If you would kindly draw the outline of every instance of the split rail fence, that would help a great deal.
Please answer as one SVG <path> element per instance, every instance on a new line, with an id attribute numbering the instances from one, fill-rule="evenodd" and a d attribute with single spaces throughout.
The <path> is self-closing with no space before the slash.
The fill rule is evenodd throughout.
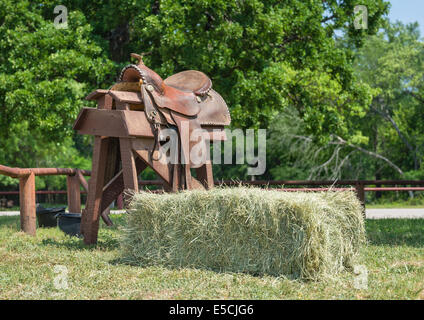
<path id="1" fill-rule="evenodd" d="M 90 176 L 91 172 L 86 170 L 63 168 L 13 168 L 1 165 L 0 166 L 0 174 L 19 179 L 19 194 L 21 230 L 29 234 L 34 235 L 36 234 L 36 203 L 35 176 L 67 175 L 67 190 L 68 210 L 71 212 L 81 212 L 81 193 L 80 186 L 82 186 L 85 191 L 88 191 L 88 184 L 84 176 Z"/>

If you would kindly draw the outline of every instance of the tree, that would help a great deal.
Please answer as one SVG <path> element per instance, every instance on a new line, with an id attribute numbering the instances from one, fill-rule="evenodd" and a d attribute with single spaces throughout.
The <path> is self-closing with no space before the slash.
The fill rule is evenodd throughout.
<path id="1" fill-rule="evenodd" d="M 0 2 L 0 148 L 0 163 L 13 166 L 31 167 L 42 166 L 59 166 L 67 163 L 75 166 L 83 162 L 77 152 L 70 151 L 64 152 L 63 148 L 74 148 L 74 144 L 70 138 L 73 136 L 72 125 L 79 111 L 85 104 L 83 98 L 94 88 L 105 85 L 110 75 L 116 73 L 114 63 L 109 60 L 100 45 L 102 42 L 100 38 L 95 39 L 90 26 L 80 12 L 71 12 L 69 18 L 69 27 L 65 29 L 56 29 L 52 20 L 43 19 L 42 12 L 43 4 L 34 4 L 27 1 L 18 1 L 5 0 Z M 55 163 L 50 160 L 58 157 L 58 155 L 72 155 L 72 162 L 59 156 L 61 160 Z"/>
<path id="2" fill-rule="evenodd" d="M 424 97 L 424 44 L 420 36 L 417 23 L 405 25 L 399 22 L 387 25 L 384 30 L 369 39 L 362 49 L 358 51 L 356 70 L 359 79 L 365 82 L 375 90 L 368 117 L 373 120 L 363 124 L 363 128 L 370 133 L 370 145 L 375 151 L 388 156 L 400 167 L 406 172 L 405 177 L 417 177 L 418 171 L 421 167 L 424 150 L 424 139 L 422 135 L 424 127 L 423 117 Z M 388 175 L 389 173 L 382 168 L 378 173 Z"/>
<path id="3" fill-rule="evenodd" d="M 5 139 L 15 131 L 14 126 L 26 121 L 24 135 L 35 137 L 41 149 L 49 141 L 62 142 L 72 135 L 71 126 L 79 109 L 83 106 L 82 98 L 91 90 L 98 87 L 107 87 L 115 81 L 118 69 L 129 62 L 129 52 L 143 53 L 145 62 L 164 77 L 185 69 L 199 69 L 211 76 L 217 91 L 221 93 L 231 109 L 234 127 L 249 128 L 266 128 L 275 117 L 292 106 L 297 110 L 308 134 L 312 134 L 314 140 L 324 143 L 335 133 L 350 143 L 362 138 L 348 121 L 358 122 L 365 114 L 372 96 L 369 86 L 356 82 L 353 73 L 353 52 L 361 46 L 365 35 L 375 33 L 381 25 L 382 17 L 388 10 L 388 2 L 381 0 L 290 0 L 286 1 L 272 0 L 147 0 L 97 1 L 69 0 L 60 1 L 69 10 L 68 29 L 56 29 L 53 25 L 55 1 L 41 0 L 35 3 L 24 0 L 16 2 L 5 0 L 0 3 L 0 17 L 4 17 L 0 29 L 1 48 L 0 57 L 0 89 L 1 121 L 0 138 Z M 354 7 L 360 4 L 368 7 L 368 29 L 358 30 L 354 28 Z M 28 157 L 24 155 L 18 159 L 7 159 L 6 164 L 28 165 L 20 160 Z M 346 44 L 342 45 L 337 41 L 336 31 L 346 34 Z M 26 162 L 34 163 L 32 155 Z"/>
<path id="4" fill-rule="evenodd" d="M 424 139 L 422 135 L 423 130 L 424 76 L 424 45 L 419 33 L 417 24 L 404 25 L 400 23 L 391 24 L 387 22 L 384 28 L 376 35 L 365 38 L 363 47 L 356 51 L 354 67 L 355 81 L 369 87 L 372 97 L 364 118 L 350 117 L 345 120 L 350 125 L 349 132 L 357 132 L 349 138 L 338 135 L 335 131 L 330 133 L 330 139 L 325 144 L 317 144 L 313 136 L 308 133 L 305 122 L 295 110 L 286 115 L 278 117 L 272 124 L 269 143 L 270 147 L 269 161 L 279 164 L 269 171 L 273 178 L 287 178 L 293 173 L 293 178 L 308 179 L 314 178 L 349 179 L 384 179 L 405 178 L 415 179 L 424 177 L 421 167 L 423 156 Z M 341 43 L 346 46 L 346 38 Z"/>
<path id="5" fill-rule="evenodd" d="M 381 23 L 381 18 L 388 8 L 388 3 L 382 0 L 375 1 L 335 0 L 326 1 L 318 0 L 308 1 L 244 0 L 128 1 L 113 2 L 107 1 L 63 1 L 66 6 L 83 11 L 97 34 L 109 42 L 110 57 L 118 62 L 128 62 L 130 52 L 144 53 L 146 63 L 164 76 L 186 69 L 200 69 L 213 78 L 215 88 L 222 94 L 230 106 L 234 127 L 267 127 L 271 119 L 279 112 L 283 112 L 288 105 L 295 105 L 306 122 L 309 131 L 319 138 L 325 139 L 329 132 L 335 130 L 346 134 L 347 127 L 345 121 L 347 113 L 362 114 L 370 99 L 367 89 L 355 83 L 352 76 L 352 48 L 360 47 L 364 35 L 376 33 Z M 366 5 L 368 9 L 368 30 L 356 30 L 353 25 L 354 18 L 354 7 L 359 4 Z M 349 47 L 338 46 L 334 38 L 336 30 L 342 30 L 349 35 Z"/>

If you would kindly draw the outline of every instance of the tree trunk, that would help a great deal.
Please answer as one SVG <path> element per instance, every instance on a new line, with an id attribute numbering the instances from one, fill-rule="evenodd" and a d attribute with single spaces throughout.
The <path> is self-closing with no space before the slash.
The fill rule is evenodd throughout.
<path id="1" fill-rule="evenodd" d="M 125 50 L 125 46 L 129 41 L 129 26 L 127 22 L 118 26 L 110 32 L 109 41 L 109 46 L 111 55 L 111 59 L 116 62 L 120 62 L 124 61 L 128 58 Z"/>

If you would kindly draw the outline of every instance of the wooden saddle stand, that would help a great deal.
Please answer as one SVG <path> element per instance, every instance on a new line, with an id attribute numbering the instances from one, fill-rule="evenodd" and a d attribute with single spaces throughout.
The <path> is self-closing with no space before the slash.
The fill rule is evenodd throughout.
<path id="1" fill-rule="evenodd" d="M 150 167 L 163 182 L 164 190 L 170 192 L 186 189 L 203 188 L 210 189 L 214 185 L 209 149 L 203 157 L 204 161 L 200 163 L 191 161 L 190 153 L 195 145 L 209 141 L 226 139 L 224 127 L 230 124 L 231 120 L 227 105 L 220 95 L 212 89 L 212 82 L 204 73 L 194 70 L 184 71 L 173 75 L 164 80 L 152 70 L 145 66 L 140 55 L 130 54 L 138 60 L 138 64 L 125 66 L 119 77 L 119 81 L 108 90 L 96 90 L 87 96 L 86 100 L 97 100 L 98 108 L 83 108 L 79 114 L 73 128 L 81 134 L 94 135 L 94 142 L 91 178 L 89 182 L 86 209 L 82 211 L 81 231 L 86 244 L 96 244 L 100 215 L 107 225 L 112 225 L 107 209 L 116 198 L 125 190 L 138 191 L 139 186 L 138 177 L 145 168 Z M 166 128 L 174 130 L 178 136 L 178 160 L 169 162 L 161 161 L 161 130 Z M 197 129 L 204 129 L 199 138 L 191 142 L 190 135 Z M 193 177 L 190 168 L 196 171 L 196 178 Z"/>

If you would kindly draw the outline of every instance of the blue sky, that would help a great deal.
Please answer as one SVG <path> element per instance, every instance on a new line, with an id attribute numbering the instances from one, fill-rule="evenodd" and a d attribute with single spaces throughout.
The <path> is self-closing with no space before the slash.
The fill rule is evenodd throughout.
<path id="1" fill-rule="evenodd" d="M 399 20 L 404 23 L 414 22 L 417 21 L 420 26 L 421 36 L 424 36 L 424 0 L 390 0 L 391 6 L 390 10 L 389 15 L 390 20 L 394 22 L 394 21 Z"/>

